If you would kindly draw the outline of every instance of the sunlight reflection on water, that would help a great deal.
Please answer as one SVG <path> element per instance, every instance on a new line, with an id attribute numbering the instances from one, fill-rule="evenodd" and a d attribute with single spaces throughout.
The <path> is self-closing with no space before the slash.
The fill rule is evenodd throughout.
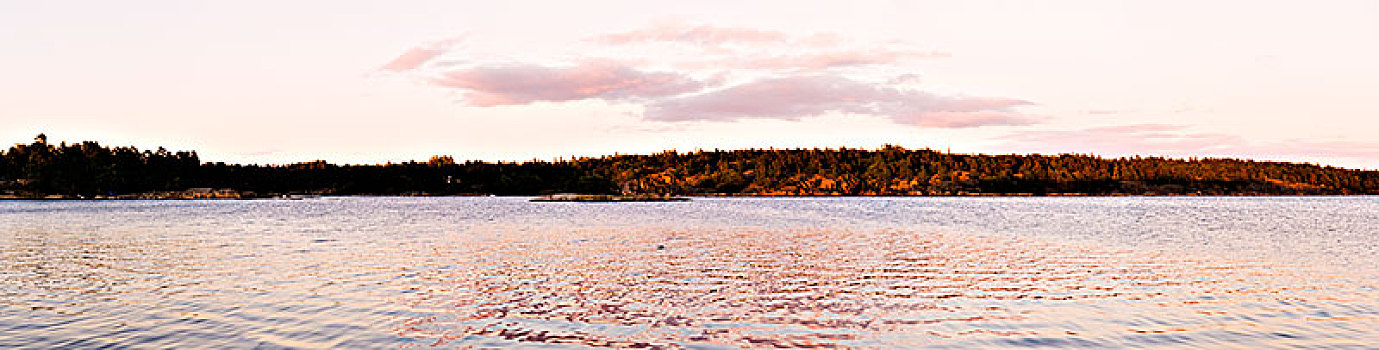
<path id="1" fill-rule="evenodd" d="M 529 203 L 521 198 L 330 198 L 310 201 L 140 202 L 3 202 L 0 210 L 0 347 L 257 347 L 336 348 L 571 346 L 730 348 L 747 347 L 1215 347 L 1370 346 L 1379 342 L 1378 200 L 1367 197 L 1328 198 L 1036 198 L 702 199 L 681 203 Z"/>

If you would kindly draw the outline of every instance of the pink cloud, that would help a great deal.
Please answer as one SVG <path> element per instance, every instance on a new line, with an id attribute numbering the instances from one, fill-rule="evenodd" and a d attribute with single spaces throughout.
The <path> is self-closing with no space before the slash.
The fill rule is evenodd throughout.
<path id="1" fill-rule="evenodd" d="M 1141 134 L 1149 132 L 1159 132 L 1180 131 L 1187 128 L 1183 125 L 1161 124 L 1134 124 L 1132 125 L 1109 126 L 1089 128 L 1079 132 L 1096 133 L 1123 134 Z"/>
<path id="2" fill-rule="evenodd" d="M 565 101 L 587 99 L 629 99 L 662 97 L 697 91 L 704 87 L 702 83 L 680 74 L 659 72 L 644 72 L 611 61 L 590 61 L 571 67 L 550 67 L 535 65 L 484 66 L 447 72 L 431 80 L 437 85 L 467 90 L 465 100 L 475 106 L 519 105 L 542 101 Z"/>
<path id="3" fill-rule="evenodd" d="M 1293 140 L 1262 142 L 1251 142 L 1239 136 L 1217 133 L 1192 132 L 1189 127 L 1182 125 L 1156 124 L 1134 124 L 1128 125 L 1097 127 L 1075 130 L 1054 130 L 1018 132 L 1001 137 L 1006 143 L 1003 147 L 1024 152 L 1060 153 L 1065 152 L 1090 152 L 1110 156 L 1147 155 L 1190 157 L 1195 156 L 1241 157 L 1257 159 L 1277 159 L 1288 160 L 1330 158 L 1343 158 L 1370 161 L 1379 160 L 1379 143 L 1331 140 Z"/>
<path id="4" fill-rule="evenodd" d="M 933 128 L 966 128 L 999 125 L 1025 125 L 1032 124 L 1038 120 L 1034 118 L 1010 112 L 998 111 L 969 111 L 965 112 L 949 111 L 926 112 L 914 121 L 914 125 Z"/>
<path id="5" fill-rule="evenodd" d="M 411 70 L 419 67 L 438 56 L 448 51 L 450 47 L 464 39 L 460 38 L 449 39 L 431 43 L 409 49 L 399 56 L 382 66 L 381 69 L 399 72 Z"/>
<path id="6" fill-rule="evenodd" d="M 874 50 L 865 52 L 858 51 L 846 52 L 829 52 L 811 55 L 791 56 L 781 56 L 758 59 L 749 59 L 742 62 L 740 67 L 755 69 L 777 69 L 788 68 L 821 69 L 850 66 L 893 64 L 906 59 L 919 58 L 948 57 L 948 54 L 934 52 L 880 50 Z"/>
<path id="7" fill-rule="evenodd" d="M 1283 141 L 1252 145 L 1245 145 L 1232 150 L 1245 155 L 1256 155 L 1268 157 L 1287 156 L 1328 157 L 1336 157 L 1367 160 L 1372 162 L 1379 161 L 1379 143 L 1371 142 L 1340 141 L 1336 140 L 1304 140 L 1295 139 Z"/>
<path id="8" fill-rule="evenodd" d="M 836 46 L 845 42 L 845 38 L 835 33 L 817 33 L 807 37 L 800 41 L 803 44 L 818 47 L 827 47 Z"/>
<path id="9" fill-rule="evenodd" d="M 431 62 L 448 48 L 448 44 L 434 44 L 413 48 L 384 67 L 399 72 L 426 66 L 427 80 L 436 85 L 460 90 L 469 105 L 483 107 L 594 99 L 641 104 L 645 108 L 643 118 L 650 121 L 733 120 L 754 118 L 792 120 L 832 113 L 884 116 L 900 124 L 936 128 L 964 128 L 1000 125 L 1028 125 L 1041 120 L 1013 110 L 1032 103 L 1016 99 L 945 96 L 902 87 L 919 81 L 917 76 L 898 69 L 897 64 L 916 58 L 948 57 L 945 53 L 918 51 L 903 43 L 887 42 L 842 49 L 843 37 L 827 33 L 796 37 L 779 31 L 673 23 L 595 37 L 588 40 L 611 45 L 658 43 L 692 44 L 686 54 L 650 58 L 624 54 L 619 60 L 582 60 L 578 57 L 597 57 L 598 49 L 627 49 L 623 47 L 599 46 L 585 47 L 594 51 L 571 54 L 577 64 L 557 65 L 552 63 L 502 64 L 473 57 L 453 67 Z M 866 72 L 869 77 L 897 76 L 889 82 L 869 82 L 854 78 Z M 649 71 L 644 67 L 673 66 L 678 71 Z"/>
<path id="10" fill-rule="evenodd" d="M 1087 110 L 1086 112 L 1087 114 L 1100 115 L 1118 114 L 1122 112 L 1123 111 L 1115 110 L 1104 110 L 1101 109 L 1097 110 Z"/>
<path id="11" fill-rule="evenodd" d="M 665 24 L 643 29 L 620 33 L 603 35 L 592 40 L 609 44 L 626 44 L 646 42 L 672 42 L 701 45 L 720 45 L 728 43 L 753 43 L 784 42 L 789 38 L 784 32 L 743 28 L 719 27 L 709 25 L 689 26 L 678 24 Z"/>
<path id="12" fill-rule="evenodd" d="M 878 47 L 848 51 L 831 49 L 846 42 L 843 37 L 832 33 L 820 33 L 804 36 L 794 36 L 778 31 L 703 25 L 693 26 L 680 23 L 668 23 L 631 31 L 594 37 L 588 40 L 606 44 L 621 45 L 662 42 L 697 45 L 704 55 L 702 59 L 690 59 L 674 64 L 679 67 L 692 69 L 715 68 L 739 68 L 761 70 L 786 69 L 824 69 L 838 67 L 893 64 L 905 60 L 919 58 L 949 57 L 948 53 L 912 50 L 899 43 L 886 43 Z M 734 43 L 753 44 L 750 51 L 743 47 L 725 46 Z M 804 49 L 804 53 L 775 54 L 784 51 L 789 52 Z"/>
<path id="13" fill-rule="evenodd" d="M 949 57 L 947 53 L 905 50 L 878 49 L 865 51 L 839 51 L 812 53 L 808 54 L 759 57 L 737 57 L 725 59 L 714 59 L 681 63 L 678 67 L 691 69 L 714 68 L 740 68 L 756 70 L 769 70 L 792 69 L 819 70 L 842 67 L 866 66 L 894 64 L 908 59 Z"/>
<path id="14" fill-rule="evenodd" d="M 1021 125 L 1032 124 L 1038 120 L 1009 111 L 1014 107 L 1031 104 L 1026 101 L 996 98 L 947 97 L 924 92 L 898 89 L 861 82 L 834 75 L 811 75 L 758 80 L 711 92 L 662 100 L 649 105 L 644 116 L 650 120 L 667 121 L 686 121 L 695 120 L 726 121 L 756 118 L 792 120 L 834 112 L 887 116 L 898 123 L 932 127 L 955 128 L 997 125 Z"/>
<path id="15" fill-rule="evenodd" d="M 921 78 L 918 74 L 907 73 L 895 77 L 891 79 L 888 83 L 893 85 L 910 84 L 917 84 L 921 82 Z"/>
<path id="16" fill-rule="evenodd" d="M 1236 146 L 1243 141 L 1237 136 L 1212 133 L 1196 133 L 1186 131 L 1187 126 L 1159 124 L 1136 124 L 1129 125 L 1098 127 L 1076 130 L 1053 130 L 1020 132 L 1002 137 L 1012 147 L 1055 153 L 1071 151 L 1085 152 L 1092 151 L 1117 155 L 1140 154 L 1169 155 L 1185 154 L 1189 155 Z"/>
<path id="17" fill-rule="evenodd" d="M 405 52 L 401 55 L 384 65 L 381 69 L 399 72 L 414 69 L 437 56 L 445 52 L 445 50 L 432 48 L 419 47 L 410 49 Z"/>

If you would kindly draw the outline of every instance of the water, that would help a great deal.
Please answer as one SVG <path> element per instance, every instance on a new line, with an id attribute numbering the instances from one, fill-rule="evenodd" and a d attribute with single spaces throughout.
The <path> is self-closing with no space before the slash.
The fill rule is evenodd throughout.
<path id="1" fill-rule="evenodd" d="M 671 203 L 527 203 L 524 198 L 329 198 L 299 201 L 214 201 L 0 202 L 0 347 L 65 348 L 129 347 L 271 348 L 529 347 L 569 348 L 593 346 L 715 349 L 744 347 L 893 348 L 1143 347 L 1148 348 L 1374 348 L 1379 342 L 1379 197 L 1181 198 L 866 198 L 700 199 Z"/>

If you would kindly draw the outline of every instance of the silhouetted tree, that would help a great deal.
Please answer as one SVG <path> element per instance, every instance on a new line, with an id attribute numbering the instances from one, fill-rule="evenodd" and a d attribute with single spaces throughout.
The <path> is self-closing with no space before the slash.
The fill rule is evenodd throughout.
<path id="1" fill-rule="evenodd" d="M 457 162 L 450 156 L 434 156 L 425 163 L 409 162 L 380 165 L 337 165 L 322 161 L 282 165 L 244 165 L 202 162 L 194 151 L 142 150 L 132 147 L 105 147 L 95 142 L 50 144 L 42 133 L 30 144 L 18 144 L 0 154 L 0 191 L 23 195 L 104 195 L 183 190 L 194 187 L 227 188 L 260 193 L 300 193 L 388 195 L 409 194 L 478 194 L 525 195 L 562 192 L 769 195 L 954 195 L 979 193 L 1040 195 L 1066 193 L 1105 195 L 1120 194 L 1379 194 L 1379 172 L 1305 164 L 1210 158 L 1176 159 L 1141 157 L 1107 159 L 1088 155 L 965 155 L 887 146 L 879 150 L 825 149 L 702 151 L 683 153 L 671 151 L 648 155 L 620 155 L 549 162 Z"/>

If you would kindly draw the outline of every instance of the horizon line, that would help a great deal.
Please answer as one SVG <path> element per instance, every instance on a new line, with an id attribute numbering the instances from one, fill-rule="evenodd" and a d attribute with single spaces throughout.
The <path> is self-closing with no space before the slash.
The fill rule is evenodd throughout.
<path id="1" fill-rule="evenodd" d="M 770 147 L 762 148 L 712 149 L 696 148 L 685 153 L 723 153 L 743 151 L 842 151 L 849 150 L 873 152 L 884 151 L 892 147 L 902 151 L 929 151 L 946 155 L 979 156 L 1059 157 L 1064 156 L 1077 156 L 1108 160 L 1127 160 L 1143 158 L 1190 162 L 1213 160 L 1229 160 L 1261 163 L 1294 164 L 1368 172 L 1379 171 L 1379 169 L 1355 168 L 1311 162 L 1305 162 L 1274 160 L 1265 160 L 1241 157 L 1215 156 L 1177 156 L 1141 154 L 1118 156 L 1109 156 L 1093 153 L 1064 152 L 1054 153 L 1002 153 L 954 152 L 950 149 L 939 150 L 928 147 L 911 149 L 903 146 L 888 143 L 876 148 L 842 146 L 834 147 L 805 147 L 783 148 Z M 647 153 L 614 153 L 589 156 L 571 155 L 569 157 L 559 156 L 552 159 L 505 160 L 467 159 L 457 161 L 453 155 L 443 154 L 434 154 L 429 157 L 446 157 L 456 164 L 473 162 L 503 164 L 558 163 L 586 159 L 602 159 L 626 156 L 652 156 L 670 153 L 679 154 L 679 150 L 674 147 L 657 152 Z M 429 163 L 430 160 L 421 161 L 413 159 L 372 163 L 336 163 L 321 159 L 317 159 L 284 163 L 236 163 L 199 159 L 202 164 L 220 164 L 246 166 L 287 166 L 322 162 L 326 164 L 341 166 L 383 166 L 397 164 L 420 163 Z M 78 144 L 93 142 L 103 147 L 112 148 L 131 148 L 142 151 L 161 149 L 174 153 L 179 152 L 191 152 L 195 154 L 197 150 L 172 150 L 162 146 L 151 148 L 142 148 L 133 145 L 123 146 L 110 146 L 94 140 L 85 140 L 71 143 Z M 11 147 L 28 146 L 39 143 L 39 137 L 35 136 L 34 143 L 17 143 Z M 53 143 L 44 141 L 43 144 L 54 145 Z M 66 140 L 59 144 L 69 144 Z"/>

